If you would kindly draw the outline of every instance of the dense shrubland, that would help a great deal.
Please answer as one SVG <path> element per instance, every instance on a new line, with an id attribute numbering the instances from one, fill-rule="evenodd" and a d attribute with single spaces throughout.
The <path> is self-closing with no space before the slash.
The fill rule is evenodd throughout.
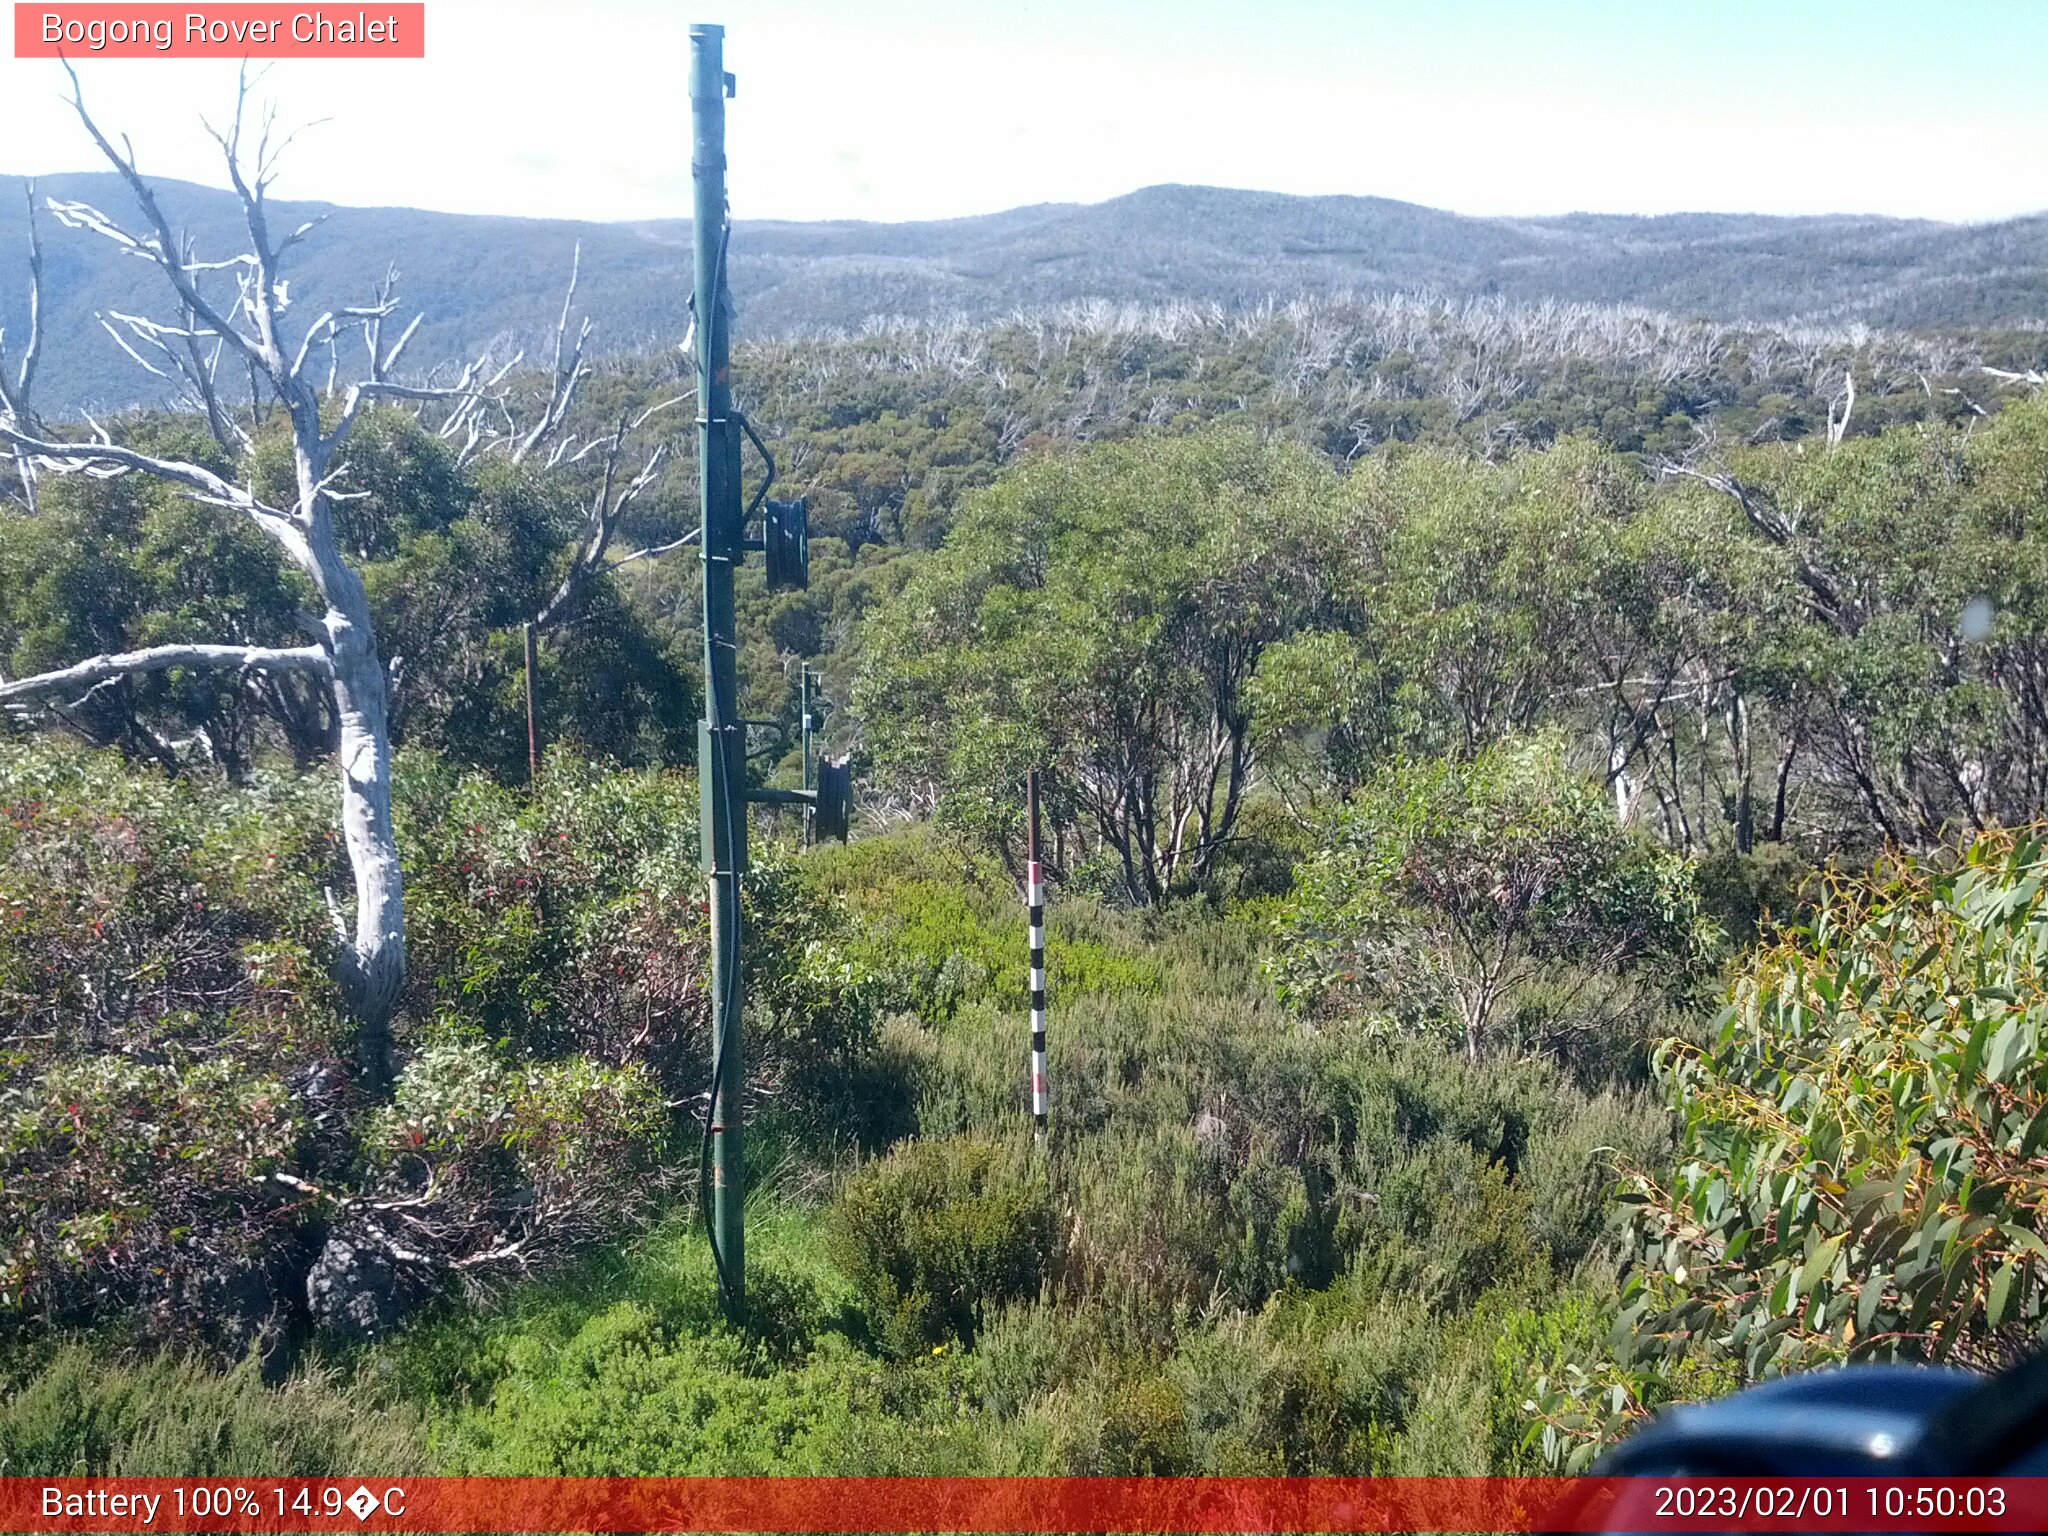
<path id="1" fill-rule="evenodd" d="M 168 781 L 93 753 L 50 746 L 10 750 L 0 762 L 0 975 L 8 1022 L 0 1315 L 14 1340 L 59 1326 L 132 1323 L 146 1335 L 283 1361 L 312 1327 L 346 1338 L 387 1331 L 406 1297 L 496 1286 L 617 1231 L 686 1180 L 686 1108 L 705 1085 L 704 929 L 689 826 L 673 813 L 695 789 L 672 774 L 601 769 L 558 755 L 541 794 L 526 797 L 421 758 L 403 762 L 399 821 L 411 855 L 414 962 L 400 1040 L 408 1065 L 389 1103 L 367 1094 L 351 1073 L 328 963 L 336 938 L 321 896 L 340 866 L 331 806 L 299 776 L 259 771 L 241 788 Z M 777 941 L 757 956 L 761 1114 L 785 1116 L 791 1138 L 831 1135 L 830 1116 L 858 1114 L 838 1083 L 876 1028 L 875 986 L 840 950 L 843 922 L 769 862 L 749 891 L 756 922 Z"/>
<path id="2" fill-rule="evenodd" d="M 503 462 L 464 463 L 402 413 L 366 419 L 346 531 L 400 675 L 397 807 L 412 954 L 391 1096 L 366 1093 L 350 1067 L 327 891 L 346 881 L 329 797 L 298 771 L 329 750 L 317 703 L 256 679 L 163 673 L 82 700 L 62 742 L 11 727 L 0 747 L 0 1451 L 23 1468 L 226 1471 L 424 1466 L 483 1471 L 1471 1472 L 1573 1463 L 1644 1407 L 1844 1355 L 1989 1360 L 2031 1341 L 2043 1318 L 2042 1095 L 2031 1023 L 2043 855 L 2022 827 L 2048 812 L 2041 509 L 2048 504 L 2048 407 L 2021 399 L 1986 420 L 1905 374 L 1962 377 L 1919 342 L 1800 352 L 1787 337 L 1622 328 L 1581 378 L 1578 320 L 1417 309 L 875 334 L 751 359 L 789 482 L 815 493 L 821 526 L 809 592 L 743 587 L 748 712 L 789 722 L 793 659 L 823 662 L 870 792 L 864 837 L 799 856 L 764 837 L 749 897 L 756 1185 L 748 1324 L 721 1321 L 692 1205 L 707 1050 L 694 784 L 686 774 L 691 561 L 600 574 L 541 657 L 545 772 L 527 785 L 517 629 L 572 559 L 578 488 Z M 271 558 L 205 509 L 120 479 L 49 481 L 37 514 L 0 513 L 0 653 L 7 674 L 190 632 L 282 643 L 299 599 Z M 1051 868 L 1054 1136 L 1034 1145 L 1025 1115 L 1019 775 L 1042 769 Z M 1552 370 L 1464 417 L 1450 382 L 1470 352 Z M 1855 431 L 1826 443 L 1826 375 L 1853 358 L 1864 384 Z M 590 409 L 628 409 L 655 380 L 599 379 Z M 1414 419 L 1352 431 L 1389 400 Z M 674 484 L 635 515 L 673 520 Z M 792 772 L 764 733 L 763 776 Z"/>
<path id="3" fill-rule="evenodd" d="M 447 1274 L 438 1300 L 394 1338 L 322 1369 L 301 1349 L 288 1389 L 309 1407 L 276 1454 L 305 1469 L 391 1457 L 487 1471 L 907 1470 L 1468 1469 L 1523 1456 L 1518 1392 L 1596 1332 L 1599 1288 L 1573 1278 L 1603 1243 L 1604 1147 L 1653 1165 L 1669 1133 L 1640 1088 L 1586 1088 L 1553 1064 L 1492 1058 L 1461 1068 L 1433 1041 L 1378 1046 L 1350 1027 L 1294 1028 L 1260 981 L 1258 912 L 1132 914 L 1076 897 L 1052 918 L 1060 1015 L 1053 1063 L 1063 1108 L 1053 1146 L 1036 1150 L 1020 1125 L 1015 967 L 967 964 L 986 933 L 1021 948 L 1022 920 L 1001 870 L 913 830 L 814 855 L 791 874 L 762 964 L 785 968 L 784 991 L 841 987 L 812 1014 L 788 1003 L 788 1048 L 764 1029 L 763 1166 L 750 1329 L 726 1327 L 686 1200 L 636 1238 L 630 1187 L 601 1213 L 625 1246 L 595 1245 L 479 1308 Z M 477 781 L 403 775 L 423 927 L 398 1105 L 343 1122 L 327 1165 L 310 1165 L 303 1126 L 258 1169 L 204 1158 L 187 1176 L 208 1201 L 185 1234 L 124 1229 L 206 1309 L 210 1254 L 265 1217 L 257 1173 L 281 1169 L 365 1198 L 417 1196 L 422 1184 L 378 1185 L 387 1151 L 438 1170 L 436 1224 L 506 1219 L 489 1197 L 509 1181 L 541 1198 L 566 1152 L 590 1196 L 663 1144 L 631 1121 L 629 1084 L 663 1082 L 662 1052 L 704 1043 L 649 995 L 659 964 L 604 981 L 673 840 L 652 810 L 671 780 L 600 777 L 560 759 L 535 805 Z M 211 1375 L 138 1352 L 134 1306 L 118 1286 L 64 1320 L 98 1324 L 93 1357 L 55 1347 L 52 1313 L 18 1307 L 4 1430 L 28 1460 L 137 1468 L 176 1460 L 178 1439 L 145 1405 Z M 75 752 L 28 756 L 44 796 L 149 792 L 185 816 L 211 815 L 226 846 L 286 826 L 272 801 L 173 787 Z M 275 1426 L 255 1378 L 220 1395 L 243 1447 Z M 955 931 L 963 960 L 939 1005 L 900 1007 L 930 983 L 935 939 Z M 215 1312 L 165 1313 L 156 1334 L 189 1349 L 220 1339 Z M 539 880 L 559 954 L 538 942 L 514 892 Z M 863 1016 L 849 986 L 899 1009 L 856 1039 L 821 1037 Z M 8 1194 L 43 1167 L 19 1141 L 10 1148 Z M 637 1049 L 610 1026 L 652 1008 L 656 1029 Z M 366 1438 L 348 1403 L 380 1405 L 386 1438 Z M 334 1210 L 288 1200 L 285 1220 L 310 1228 Z M 7 1217 L 18 1229 L 65 1213 L 19 1205 Z M 550 1095 L 567 1071 L 586 1074 L 570 1101 Z M 128 1102 L 94 1112 L 150 1128 Z M 17 1073 L 18 1099 L 34 1102 L 39 1077 Z M 687 923 L 666 953 L 701 942 Z M 100 1252 L 102 1286 L 125 1272 Z"/>
<path id="4" fill-rule="evenodd" d="M 943 1020 L 894 1019 L 878 1045 L 907 1092 L 915 1137 L 848 1172 L 821 1210 L 809 1208 L 795 1170 L 779 1179 L 749 1242 L 761 1299 L 747 1333 L 719 1322 L 700 1238 L 676 1222 L 575 1279 L 525 1293 L 504 1312 L 416 1328 L 390 1352 L 387 1378 L 406 1401 L 459 1405 L 431 1431 L 442 1464 L 500 1471 L 1453 1471 L 1533 1464 L 1520 1403 L 1534 1375 L 1598 1347 L 1602 1303 L 1584 1262 L 1604 1244 L 1602 1147 L 1655 1163 L 1669 1135 L 1648 1094 L 1624 1085 L 1588 1091 L 1549 1063 L 1492 1058 L 1469 1068 L 1432 1041 L 1367 1048 L 1352 1031 L 1292 1029 L 1258 982 L 1259 931 L 1244 921 L 1192 915 L 1157 920 L 1076 900 L 1054 910 L 1051 944 L 1153 956 L 1146 985 L 1073 983 L 1061 991 L 1052 1067 L 1063 1111 L 1050 1148 L 1036 1150 L 1019 1118 L 1021 1037 L 1005 981 L 969 992 Z M 918 831 L 819 858 L 824 880 L 855 860 L 876 903 L 914 905 L 933 845 Z M 1022 931 L 1007 878 L 985 867 L 953 887 L 983 919 Z"/>

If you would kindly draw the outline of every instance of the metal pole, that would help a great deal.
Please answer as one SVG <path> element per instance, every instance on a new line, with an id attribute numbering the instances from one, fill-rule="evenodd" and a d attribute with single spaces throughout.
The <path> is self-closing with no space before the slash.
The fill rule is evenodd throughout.
<path id="1" fill-rule="evenodd" d="M 1044 939 L 1044 897 L 1039 850 L 1038 776 L 1035 769 L 1027 772 L 1027 904 L 1030 962 L 1031 1055 L 1030 1078 L 1035 1134 L 1042 1140 L 1046 1133 L 1049 1113 L 1046 1038 L 1046 985 Z"/>
<path id="2" fill-rule="evenodd" d="M 528 730 L 529 768 L 529 783 L 537 783 L 540 766 L 540 750 L 538 732 L 535 687 L 537 645 L 534 625 L 530 621 L 524 624 L 523 648 L 524 652 L 525 696 Z"/>
<path id="3" fill-rule="evenodd" d="M 723 1304 L 734 1320 L 744 1316 L 744 1171 L 741 1110 L 743 1077 L 740 882 L 746 863 L 744 724 L 738 719 L 733 575 L 743 555 L 738 433 L 731 407 L 729 309 L 726 299 L 727 211 L 725 185 L 724 102 L 731 85 L 722 63 L 723 27 L 699 23 L 690 27 L 694 202 L 694 289 L 700 482 L 700 549 L 703 577 L 705 715 L 699 726 L 699 770 L 704 863 L 709 883 L 713 1057 L 708 1129 L 712 1182 L 711 1237 Z"/>
<path id="4" fill-rule="evenodd" d="M 802 787 L 807 793 L 815 790 L 813 770 L 813 724 L 811 687 L 812 675 L 807 663 L 801 666 L 800 698 L 802 745 Z M 807 849 L 813 845 L 814 815 L 807 809 L 804 815 L 804 845 Z"/>

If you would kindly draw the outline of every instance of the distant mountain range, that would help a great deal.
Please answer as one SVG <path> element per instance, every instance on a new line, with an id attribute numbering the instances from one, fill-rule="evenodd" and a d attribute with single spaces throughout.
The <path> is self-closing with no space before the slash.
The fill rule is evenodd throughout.
<path id="1" fill-rule="evenodd" d="M 2034 324 L 2048 317 L 2048 214 L 1976 226 L 1859 216 L 1790 218 L 1713 214 L 1480 219 L 1374 197 L 1305 197 L 1191 186 L 1155 186 L 1095 205 L 1047 204 L 967 219 L 906 223 L 740 221 L 733 236 L 732 275 L 743 337 L 812 327 L 853 328 L 873 318 L 983 318 L 1070 301 L 1243 303 L 1308 294 L 1394 290 L 1627 304 L 1703 318 L 1933 328 Z M 325 225 L 290 258 L 291 298 L 303 314 L 364 299 L 391 265 L 407 310 L 428 316 L 409 356 L 415 364 L 472 355 L 497 337 L 538 346 L 558 312 L 573 250 L 582 243 L 582 302 L 597 323 L 598 345 L 616 351 L 681 340 L 690 253 L 686 220 L 608 224 L 280 202 L 272 216 L 282 226 L 325 214 Z M 161 278 L 99 237 L 57 226 L 45 213 L 47 349 L 40 399 L 47 410 L 151 399 L 151 382 L 94 323 L 95 311 L 119 309 L 164 316 Z M 168 215 L 193 234 L 200 257 L 226 257 L 244 248 L 238 205 L 228 192 L 168 181 L 158 187 Z M 24 183 L 0 176 L 0 325 L 16 344 L 26 324 Z M 133 228 L 132 202 L 111 173 L 44 177 L 38 196 L 88 201 Z"/>

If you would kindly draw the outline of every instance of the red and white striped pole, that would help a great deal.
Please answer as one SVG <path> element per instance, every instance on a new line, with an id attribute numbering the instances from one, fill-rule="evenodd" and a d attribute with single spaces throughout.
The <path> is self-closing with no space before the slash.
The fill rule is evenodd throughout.
<path id="1" fill-rule="evenodd" d="M 1046 984 L 1044 938 L 1044 893 L 1039 852 L 1039 816 L 1037 770 L 1030 770 L 1027 775 L 1027 902 L 1030 969 L 1031 1047 L 1030 1081 L 1035 1133 L 1042 1138 L 1047 1130 L 1049 1106 L 1046 1040 Z"/>

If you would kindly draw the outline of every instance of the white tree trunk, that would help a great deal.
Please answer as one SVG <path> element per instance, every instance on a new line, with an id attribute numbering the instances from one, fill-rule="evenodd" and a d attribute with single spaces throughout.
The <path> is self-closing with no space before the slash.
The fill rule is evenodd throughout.
<path id="1" fill-rule="evenodd" d="M 337 720 L 342 834 L 355 882 L 354 932 L 342 934 L 345 947 L 340 979 L 348 1007 L 357 1022 L 358 1063 L 367 1083 L 379 1091 L 391 1082 L 395 1068 L 391 1025 L 403 984 L 406 958 L 402 869 L 393 826 L 387 673 L 377 647 L 365 589 L 358 573 L 344 560 L 335 539 L 329 486 L 333 456 L 372 386 L 356 385 L 331 436 L 322 431 L 317 394 L 295 368 L 276 380 L 293 423 L 298 506 L 294 525 L 304 533 L 297 555 L 326 606 L 319 622 L 332 669 L 331 686 Z M 280 356 L 271 304 L 259 300 L 255 314 L 268 351 Z"/>
<path id="2" fill-rule="evenodd" d="M 386 673 L 375 643 L 362 581 L 338 556 L 328 519 L 321 518 L 313 550 L 328 608 L 322 620 L 333 668 L 332 687 L 339 725 L 337 763 L 340 778 L 342 831 L 355 882 L 355 914 L 342 979 L 350 1011 L 357 1017 L 359 1063 L 371 1084 L 388 1083 L 394 1067 L 391 1028 L 406 965 L 401 864 L 394 833 Z"/>

